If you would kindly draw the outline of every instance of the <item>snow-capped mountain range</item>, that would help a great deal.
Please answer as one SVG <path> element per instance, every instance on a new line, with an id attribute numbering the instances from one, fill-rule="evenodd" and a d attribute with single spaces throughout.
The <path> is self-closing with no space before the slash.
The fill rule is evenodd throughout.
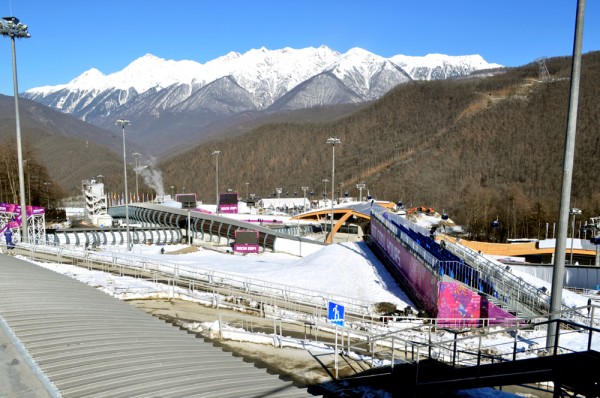
<path id="1" fill-rule="evenodd" d="M 273 112 L 339 104 L 356 103 L 377 99 L 397 85 L 413 80 L 445 79 L 466 76 L 475 71 L 498 68 L 502 65 L 487 63 L 480 55 L 456 56 L 433 54 L 422 57 L 412 57 L 401 55 L 385 58 L 359 48 L 354 48 L 342 54 L 327 47 L 271 50 L 263 48 L 251 50 L 243 54 L 233 52 L 203 64 L 188 60 L 167 60 L 148 54 L 136 60 L 120 71 L 106 75 L 96 69 L 90 69 L 66 84 L 34 88 L 24 92 L 22 96 L 101 127 L 114 128 L 115 119 L 124 118 L 131 120 L 133 131 L 144 132 L 145 139 L 165 132 L 165 123 L 169 122 L 170 129 L 184 136 L 202 135 L 203 131 L 214 127 L 218 121 L 241 114 Z M 161 148 L 170 143 L 172 139 L 157 139 Z"/>

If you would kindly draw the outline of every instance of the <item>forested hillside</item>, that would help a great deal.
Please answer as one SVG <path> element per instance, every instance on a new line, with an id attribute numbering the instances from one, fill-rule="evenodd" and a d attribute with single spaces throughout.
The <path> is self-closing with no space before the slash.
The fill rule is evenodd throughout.
<path id="1" fill-rule="evenodd" d="M 443 208 L 457 223 L 467 226 L 474 238 L 543 237 L 546 222 L 553 223 L 557 218 L 562 172 L 571 61 L 568 57 L 547 59 L 550 79 L 540 81 L 538 67 L 535 63 L 491 77 L 403 84 L 378 101 L 347 117 L 329 123 L 275 123 L 261 126 L 244 135 L 203 144 L 162 162 L 165 184 L 199 193 L 201 200 L 215 202 L 215 150 L 219 150 L 219 182 L 221 190 L 235 189 L 244 197 L 247 183 L 249 192 L 263 197 L 272 195 L 276 187 L 282 187 L 284 193 L 302 195 L 301 186 L 308 186 L 319 197 L 325 188 L 323 178 L 331 179 L 332 149 L 325 143 L 328 137 L 336 136 L 342 143 L 336 147 L 336 190 L 357 197 L 356 183 L 364 182 L 373 197 L 393 201 L 401 200 L 407 205 L 436 207 L 440 212 Z M 573 184 L 572 206 L 584 209 L 583 220 L 600 214 L 600 176 L 593 170 L 599 154 L 600 101 L 600 52 L 588 53 L 583 58 Z M 498 217 L 502 227 L 499 232 L 489 229 L 490 222 Z"/>

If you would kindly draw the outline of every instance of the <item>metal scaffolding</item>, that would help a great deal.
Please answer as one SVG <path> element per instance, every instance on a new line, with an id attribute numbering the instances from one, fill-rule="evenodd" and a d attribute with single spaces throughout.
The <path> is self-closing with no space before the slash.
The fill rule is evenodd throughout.
<path id="1" fill-rule="evenodd" d="M 20 228 L 21 224 L 20 219 L 20 208 L 18 205 L 0 206 L 0 230 L 1 234 L 0 239 L 4 239 L 3 233 L 7 228 L 11 228 L 13 231 L 13 240 L 16 242 L 22 242 Z M 34 209 L 30 210 L 28 206 L 27 216 L 28 236 L 31 242 L 45 242 L 45 211 L 33 211 Z M 12 221 L 13 225 L 9 225 Z M 34 208 L 37 210 L 40 208 Z"/>

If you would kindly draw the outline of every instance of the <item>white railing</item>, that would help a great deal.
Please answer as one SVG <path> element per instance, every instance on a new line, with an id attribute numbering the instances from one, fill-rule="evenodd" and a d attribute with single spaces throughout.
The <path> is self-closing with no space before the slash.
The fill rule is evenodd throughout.
<path id="1" fill-rule="evenodd" d="M 130 252 L 102 251 L 92 251 L 69 246 L 33 245 L 23 245 L 17 247 L 28 250 L 31 258 L 39 257 L 39 254 L 55 257 L 55 261 L 61 263 L 65 262 L 87 264 L 95 263 L 110 267 L 118 267 L 138 271 L 156 273 L 178 280 L 182 284 L 187 284 L 191 282 L 204 283 L 213 286 L 228 286 L 245 293 L 285 302 L 290 302 L 310 306 L 320 313 L 330 300 L 345 305 L 346 313 L 361 317 L 371 317 L 374 313 L 372 307 L 373 303 L 353 298 L 307 289 L 277 283 L 213 270 L 187 266 L 176 263 L 151 259 Z"/>

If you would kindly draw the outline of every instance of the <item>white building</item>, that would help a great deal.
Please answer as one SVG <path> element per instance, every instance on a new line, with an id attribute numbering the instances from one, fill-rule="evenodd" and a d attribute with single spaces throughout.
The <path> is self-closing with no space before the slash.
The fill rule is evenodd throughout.
<path id="1" fill-rule="evenodd" d="M 107 211 L 107 198 L 104 189 L 104 183 L 93 178 L 90 179 L 82 181 L 82 190 L 85 201 L 85 215 L 91 222 L 93 224 L 100 227 L 108 227 L 112 225 L 112 218 Z"/>

